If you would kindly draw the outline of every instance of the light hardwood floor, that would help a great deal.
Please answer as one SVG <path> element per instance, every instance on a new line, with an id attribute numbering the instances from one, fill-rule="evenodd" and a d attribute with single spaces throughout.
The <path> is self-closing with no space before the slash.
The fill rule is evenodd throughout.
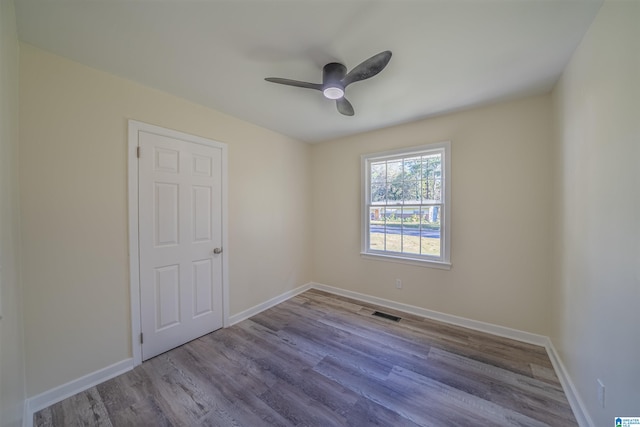
<path id="1" fill-rule="evenodd" d="M 298 426 L 573 426 L 577 424 L 544 348 L 433 321 L 314 290 L 310 290 L 234 326 L 214 332 L 154 358 L 131 371 L 34 414 L 35 426 Z M 373 316 L 376 310 L 400 316 L 399 322 Z"/>

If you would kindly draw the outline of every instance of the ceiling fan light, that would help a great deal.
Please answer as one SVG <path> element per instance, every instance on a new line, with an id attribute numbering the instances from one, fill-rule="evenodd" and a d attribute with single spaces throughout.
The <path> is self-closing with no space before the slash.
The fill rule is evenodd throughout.
<path id="1" fill-rule="evenodd" d="M 331 99 L 333 100 L 342 98 L 344 95 L 344 91 L 342 88 L 334 86 L 330 86 L 325 88 L 324 87 L 323 93 L 326 98 Z"/>

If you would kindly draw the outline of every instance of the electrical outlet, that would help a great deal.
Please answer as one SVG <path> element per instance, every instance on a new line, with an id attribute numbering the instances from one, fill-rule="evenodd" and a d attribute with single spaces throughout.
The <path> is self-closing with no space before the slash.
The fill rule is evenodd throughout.
<path id="1" fill-rule="evenodd" d="M 597 394 L 598 400 L 602 408 L 605 408 L 605 386 L 601 380 L 597 378 Z"/>
<path id="2" fill-rule="evenodd" d="M 402 289 L 402 280 L 400 279 L 396 279 L 396 288 L 398 289 Z"/>

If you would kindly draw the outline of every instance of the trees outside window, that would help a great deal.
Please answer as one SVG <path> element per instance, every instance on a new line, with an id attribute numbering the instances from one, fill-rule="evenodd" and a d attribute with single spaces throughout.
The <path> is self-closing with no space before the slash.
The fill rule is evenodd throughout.
<path id="1" fill-rule="evenodd" d="M 442 267 L 449 266 L 449 184 L 450 144 L 447 142 L 382 153 L 376 153 L 362 156 L 363 191 L 363 214 L 362 251 L 363 255 L 382 256 L 402 260 L 415 261 Z"/>

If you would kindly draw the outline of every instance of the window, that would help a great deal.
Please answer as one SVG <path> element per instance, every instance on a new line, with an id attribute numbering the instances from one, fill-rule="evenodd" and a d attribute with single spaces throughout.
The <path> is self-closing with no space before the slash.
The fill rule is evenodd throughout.
<path id="1" fill-rule="evenodd" d="M 363 228 L 362 233 L 362 255 L 368 257 L 381 257 L 385 259 L 450 269 L 449 249 L 450 173 L 450 142 L 446 142 L 388 152 L 362 155 Z"/>

